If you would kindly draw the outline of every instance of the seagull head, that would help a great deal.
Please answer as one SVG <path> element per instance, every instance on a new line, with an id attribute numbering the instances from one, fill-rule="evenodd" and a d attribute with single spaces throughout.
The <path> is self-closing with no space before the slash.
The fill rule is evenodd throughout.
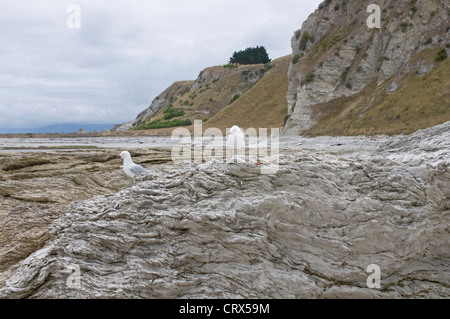
<path id="1" fill-rule="evenodd" d="M 233 126 L 230 130 L 228 134 L 229 135 L 233 134 L 234 135 L 241 132 L 240 128 L 239 127 L 235 125 L 236 126 Z"/>
<path id="2" fill-rule="evenodd" d="M 119 158 L 123 158 L 121 159 L 131 158 L 131 154 L 127 151 L 123 151 L 119 156 L 116 157 Z"/>

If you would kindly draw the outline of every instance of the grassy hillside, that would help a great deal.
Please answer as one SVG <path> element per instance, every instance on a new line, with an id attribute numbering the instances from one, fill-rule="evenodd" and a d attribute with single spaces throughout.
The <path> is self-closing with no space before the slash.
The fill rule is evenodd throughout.
<path id="1" fill-rule="evenodd" d="M 437 49 L 430 49 L 421 52 L 411 58 L 408 62 L 418 66 L 406 74 L 396 74 L 379 86 L 374 81 L 368 85 L 358 94 L 348 97 L 338 98 L 326 103 L 315 105 L 313 116 L 318 123 L 303 134 L 309 136 L 329 135 L 334 136 L 342 135 L 409 134 L 418 130 L 441 124 L 450 120 L 450 58 L 436 63 Z M 288 67 L 292 59 L 290 55 L 276 60 L 267 65 L 239 66 L 234 69 L 228 69 L 221 66 L 206 69 L 205 81 L 193 89 L 187 90 L 185 94 L 163 109 L 146 123 L 158 121 L 164 122 L 188 120 L 203 120 L 203 129 L 217 127 L 224 131 L 234 125 L 244 128 L 281 128 L 284 122 L 287 114 Z M 159 128 L 140 132 L 144 134 L 161 134 L 170 135 L 174 128 Z M 246 78 L 257 75 L 263 75 L 258 81 L 242 90 L 242 83 L 249 84 Z M 432 70 L 420 76 L 418 73 L 421 66 L 435 64 Z M 172 111 L 177 117 L 165 119 Z M 391 89 L 396 82 L 397 89 Z M 185 126 L 192 130 L 193 125 Z M 240 95 L 240 90 L 244 92 Z"/>
<path id="2" fill-rule="evenodd" d="M 287 74 L 291 56 L 285 56 L 265 65 L 237 65 L 231 68 L 222 66 L 211 67 L 202 71 L 194 85 L 181 96 L 174 100 L 145 122 L 140 124 L 136 129 L 141 131 L 146 130 L 145 134 L 151 133 L 160 134 L 169 134 L 175 126 L 185 126 L 192 130 L 193 126 L 183 121 L 192 123 L 196 120 L 203 120 L 203 129 L 214 127 L 222 129 L 224 133 L 226 129 L 236 124 L 244 128 L 264 128 L 281 127 L 287 114 L 287 108 L 286 95 L 288 87 L 288 79 Z"/>
<path id="3" fill-rule="evenodd" d="M 325 135 L 338 135 L 409 134 L 418 130 L 441 124 L 450 121 L 450 58 L 437 63 L 434 60 L 437 53 L 435 49 L 423 51 L 410 60 L 421 60 L 417 69 L 410 72 L 403 77 L 397 89 L 389 94 L 389 89 L 394 81 L 399 80 L 394 76 L 376 89 L 376 83 L 370 84 L 359 94 L 346 98 L 340 98 L 315 107 L 315 115 L 319 122 L 305 134 L 310 136 Z M 420 65 L 428 64 L 436 63 L 434 69 L 420 77 L 417 73 Z"/>
<path id="4" fill-rule="evenodd" d="M 196 120 L 201 120 L 205 122 L 229 105 L 253 86 L 265 73 L 268 69 L 267 65 L 258 64 L 260 65 L 246 65 L 220 66 L 211 67 L 206 69 L 201 72 L 197 80 L 192 82 L 189 88 L 182 95 L 175 98 L 165 99 L 170 101 L 158 112 L 137 127 L 138 130 L 171 126 L 186 126 L 185 122 L 193 122 Z M 169 109 L 173 110 L 169 113 L 177 115 L 175 116 L 168 116 L 167 111 Z"/>
<path id="5" fill-rule="evenodd" d="M 288 87 L 288 80 L 287 73 L 291 57 L 290 55 L 278 59 L 270 63 L 270 70 L 250 89 L 230 105 L 205 123 L 204 128 L 215 127 L 223 130 L 232 126 L 237 125 L 243 128 L 280 128 L 283 124 L 285 118 L 287 114 L 287 108 L 286 95 Z"/>
<path id="6" fill-rule="evenodd" d="M 241 65 L 236 68 L 229 69 L 222 66 L 208 68 L 203 72 L 211 75 L 203 84 L 196 88 L 191 90 L 179 99 L 173 105 L 175 108 L 183 110 L 185 114 L 184 118 L 188 118 L 192 120 L 204 120 L 210 118 L 229 105 L 234 96 L 241 94 L 251 86 L 249 77 L 260 77 L 265 71 L 264 65 L 257 65 L 245 66 Z"/>

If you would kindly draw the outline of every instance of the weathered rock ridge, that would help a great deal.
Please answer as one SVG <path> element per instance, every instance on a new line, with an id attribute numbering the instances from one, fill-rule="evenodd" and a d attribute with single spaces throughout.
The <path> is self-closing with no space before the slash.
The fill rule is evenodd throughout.
<path id="1" fill-rule="evenodd" d="M 44 207 L 55 204 L 67 205 L 74 201 L 88 199 L 94 196 L 115 193 L 129 185 L 130 181 L 124 178 L 123 173 L 120 169 L 122 162 L 115 157 L 123 150 L 117 149 L 100 149 L 96 150 L 88 150 L 25 152 L 0 152 L 0 221 L 10 210 L 19 209 L 22 204 L 35 204 Z M 148 150 L 132 150 L 133 154 L 141 164 L 147 165 L 171 162 L 170 149 L 159 148 Z"/>
<path id="2" fill-rule="evenodd" d="M 23 232 L 21 240 L 10 242 L 9 252 L 20 250 L 21 244 L 34 236 L 39 241 L 38 250 L 26 256 L 15 253 L 15 261 L 0 269 L 0 298 L 348 298 L 448 298 L 450 294 L 449 214 L 450 210 L 450 122 L 409 136 L 390 139 L 375 149 L 352 150 L 344 145 L 331 143 L 323 149 L 308 147 L 281 150 L 279 171 L 272 175 L 260 175 L 260 167 L 249 164 L 226 164 L 219 162 L 180 166 L 168 164 L 152 169 L 151 176 L 120 192 L 75 203 L 61 213 L 52 212 L 42 221 L 42 214 L 26 214 L 26 226 L 33 232 Z M 366 267 L 375 263 L 381 267 L 381 289 L 368 289 Z M 67 285 L 73 275 L 70 267 L 80 269 L 80 288 Z M 35 235 L 40 223 L 48 224 L 49 234 Z M 19 223 L 11 216 L 10 220 L 4 219 L 2 229 Z"/>

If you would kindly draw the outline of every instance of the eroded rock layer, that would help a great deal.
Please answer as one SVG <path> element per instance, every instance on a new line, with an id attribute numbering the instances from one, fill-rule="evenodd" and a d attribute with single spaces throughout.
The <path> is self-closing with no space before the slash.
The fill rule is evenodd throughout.
<path id="1" fill-rule="evenodd" d="M 270 175 L 261 174 L 261 167 L 250 164 L 227 164 L 219 162 L 180 166 L 166 164 L 152 170 L 152 175 L 115 194 L 97 196 L 89 200 L 77 202 L 55 215 L 30 214 L 26 215 L 29 230 L 37 223 L 50 230 L 45 238 L 27 231 L 22 234 L 25 238 L 45 241 L 31 254 L 18 254 L 8 263 L 3 263 L 0 285 L 0 297 L 5 298 L 348 298 L 448 298 L 450 294 L 449 214 L 450 210 L 450 123 L 409 136 L 395 138 L 370 151 L 350 151 L 344 147 L 340 150 L 282 149 L 278 171 Z M 381 271 L 381 289 L 370 289 L 367 285 L 367 266 L 377 264 Z M 2 220 L 3 225 L 12 225 L 12 218 Z M 78 274 L 80 287 L 72 286 Z M 14 249 L 24 249 L 18 243 Z"/>

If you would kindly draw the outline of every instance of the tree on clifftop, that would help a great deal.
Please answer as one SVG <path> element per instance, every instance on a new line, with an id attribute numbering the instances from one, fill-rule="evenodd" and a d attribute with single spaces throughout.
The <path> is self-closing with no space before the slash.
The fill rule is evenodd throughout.
<path id="1" fill-rule="evenodd" d="M 229 61 L 229 63 L 248 64 L 265 64 L 271 61 L 268 54 L 266 50 L 263 46 L 258 46 L 255 48 L 248 48 L 242 51 L 234 52 L 232 56 Z"/>

